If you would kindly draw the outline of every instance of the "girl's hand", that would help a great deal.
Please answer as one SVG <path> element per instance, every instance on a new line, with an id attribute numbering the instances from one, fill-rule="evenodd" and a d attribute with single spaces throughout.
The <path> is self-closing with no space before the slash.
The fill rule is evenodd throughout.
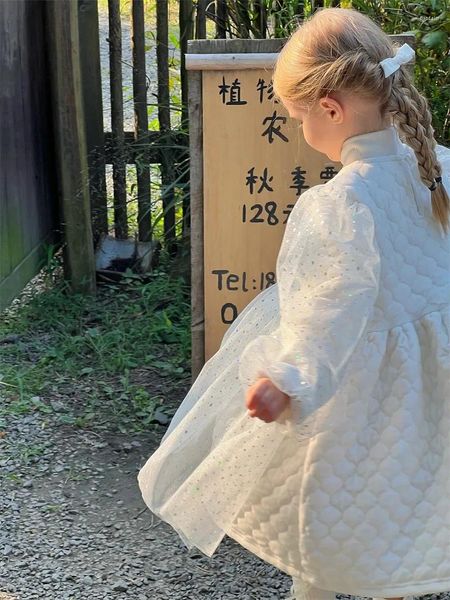
<path id="1" fill-rule="evenodd" d="M 288 395 L 284 393 L 275 386 L 269 378 L 263 377 L 257 380 L 246 392 L 246 405 L 249 410 L 249 416 L 253 417 L 257 417 L 268 423 L 276 420 L 285 409 L 291 400 Z"/>

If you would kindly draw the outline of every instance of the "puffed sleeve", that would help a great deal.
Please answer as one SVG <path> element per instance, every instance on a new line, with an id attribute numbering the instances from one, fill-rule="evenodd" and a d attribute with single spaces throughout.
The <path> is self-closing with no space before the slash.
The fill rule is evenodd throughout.
<path id="1" fill-rule="evenodd" d="M 380 261 L 372 213 L 366 204 L 352 198 L 349 190 L 329 183 L 308 189 L 300 198 L 290 214 L 277 260 L 276 273 L 279 295 L 280 325 L 271 335 L 259 335 L 248 343 L 239 357 L 239 379 L 245 387 L 251 385 L 260 377 L 269 377 L 276 386 L 290 397 L 290 422 L 299 441 L 307 440 L 318 430 L 314 415 L 336 392 L 347 364 L 364 332 L 378 293 Z"/>

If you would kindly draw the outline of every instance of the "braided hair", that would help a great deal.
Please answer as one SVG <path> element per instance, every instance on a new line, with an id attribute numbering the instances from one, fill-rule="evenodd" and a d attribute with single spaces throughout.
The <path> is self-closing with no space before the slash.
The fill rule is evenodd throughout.
<path id="1" fill-rule="evenodd" d="M 436 142 L 432 125 L 432 119 L 427 100 L 415 87 L 407 70 L 402 67 L 392 75 L 391 90 L 386 109 L 392 115 L 396 126 L 403 136 L 406 143 L 414 150 L 421 179 L 431 191 L 432 208 L 434 217 L 447 232 L 449 227 L 450 201 L 449 197 L 442 182 L 442 169 L 435 152 Z"/>

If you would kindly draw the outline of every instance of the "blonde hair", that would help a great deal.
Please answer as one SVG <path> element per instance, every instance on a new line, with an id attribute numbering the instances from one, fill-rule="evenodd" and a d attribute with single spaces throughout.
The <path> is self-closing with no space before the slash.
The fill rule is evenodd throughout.
<path id="1" fill-rule="evenodd" d="M 390 113 L 401 138 L 414 150 L 421 179 L 431 190 L 433 216 L 447 233 L 449 227 L 450 203 L 449 196 L 442 182 L 442 169 L 435 152 L 436 143 L 430 110 L 426 99 L 413 84 L 408 68 L 403 65 L 392 75 L 385 77 L 379 62 L 388 57 L 392 57 L 398 44 L 394 44 L 378 25 L 367 16 L 353 9 L 341 8 L 324 8 L 318 10 L 294 31 L 278 55 L 273 75 L 273 88 L 275 97 L 281 101 L 287 100 L 299 107 L 311 108 L 321 98 L 333 91 L 345 91 L 372 100 L 378 100 L 381 118 Z"/>

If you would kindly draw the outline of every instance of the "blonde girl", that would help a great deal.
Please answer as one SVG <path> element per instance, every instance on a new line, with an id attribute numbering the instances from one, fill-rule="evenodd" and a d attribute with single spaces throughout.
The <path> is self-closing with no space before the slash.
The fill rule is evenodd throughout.
<path id="1" fill-rule="evenodd" d="M 299 600 L 333 600 L 336 593 L 395 599 L 450 590 L 450 244 L 449 229 L 450 149 L 436 144 L 428 103 L 413 84 L 407 66 L 415 54 L 409 45 L 397 46 L 368 16 L 351 9 L 322 9 L 301 24 L 280 51 L 273 76 L 274 92 L 292 118 L 300 120 L 306 141 L 313 148 L 342 163 L 342 170 L 329 182 L 309 188 L 299 198 L 290 214 L 277 261 L 277 282 L 256 297 L 230 326 L 217 353 L 207 362 L 174 417 L 160 445 L 138 475 L 143 497 L 152 511 L 175 528 L 188 547 L 195 546 L 211 557 L 225 534 L 294 578 L 290 597 Z"/>

